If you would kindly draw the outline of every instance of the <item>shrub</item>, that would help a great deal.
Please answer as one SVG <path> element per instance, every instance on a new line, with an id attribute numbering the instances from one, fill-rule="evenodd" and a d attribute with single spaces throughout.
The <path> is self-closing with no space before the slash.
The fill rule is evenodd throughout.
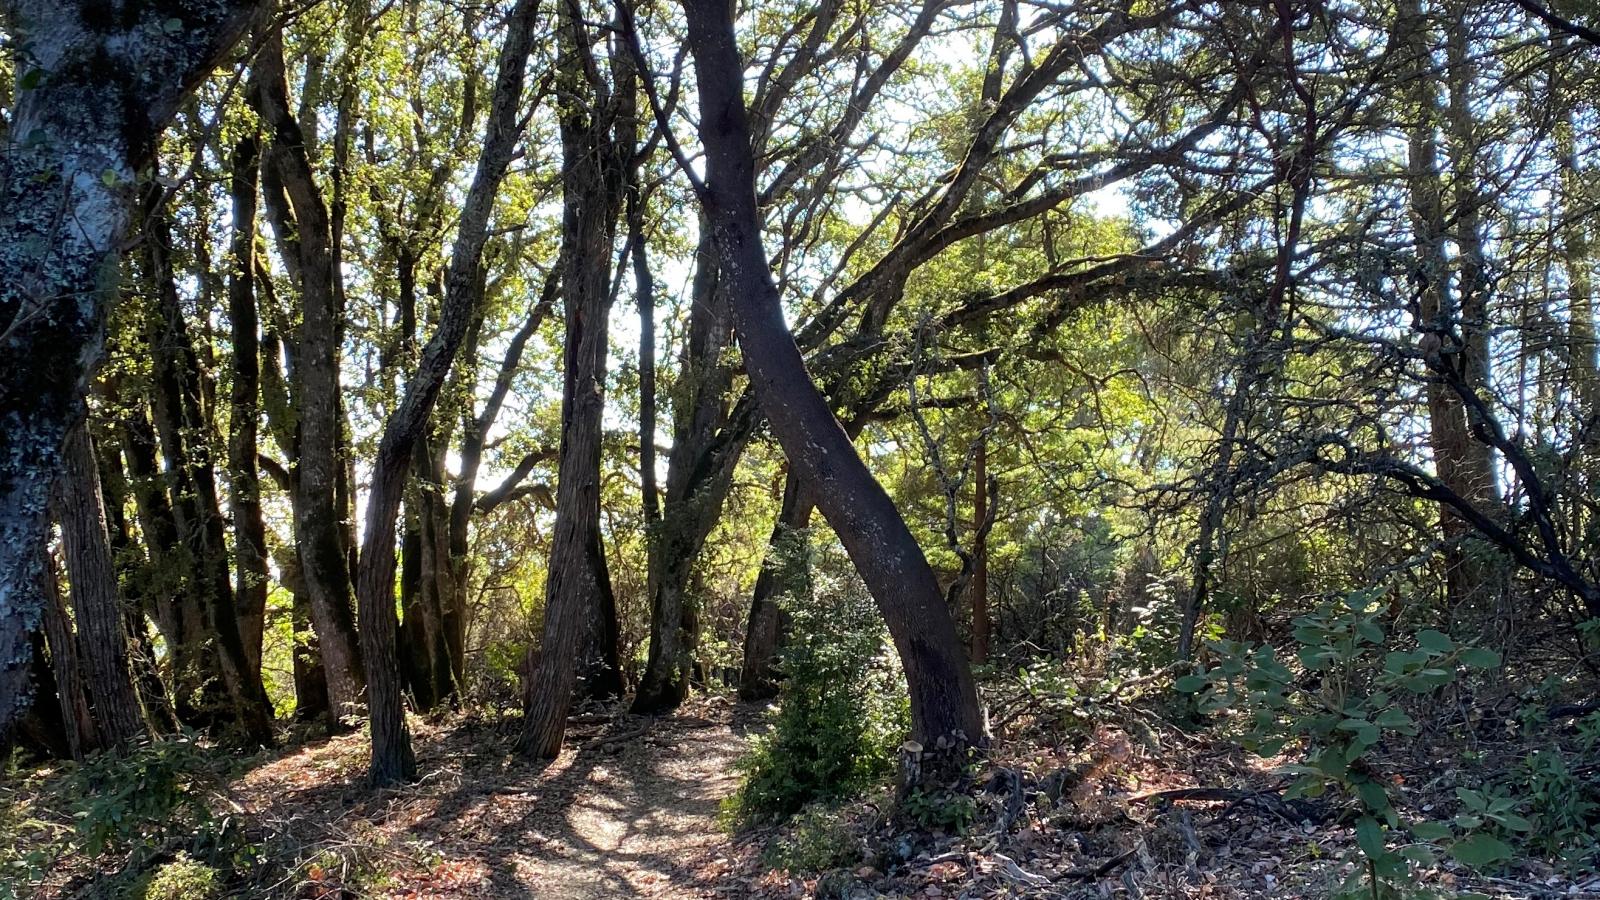
<path id="1" fill-rule="evenodd" d="M 1461 669 L 1489 669 L 1500 665 L 1497 653 L 1463 645 L 1437 630 L 1424 629 L 1406 637 L 1414 649 L 1400 649 L 1380 621 L 1382 589 L 1355 592 L 1341 602 L 1329 602 L 1294 620 L 1295 659 L 1304 676 L 1298 677 L 1270 646 L 1255 647 L 1235 642 L 1213 642 L 1219 661 L 1215 669 L 1178 678 L 1174 686 L 1181 692 L 1198 694 L 1202 712 L 1238 708 L 1251 720 L 1243 744 L 1263 756 L 1274 756 L 1290 745 L 1304 748 L 1304 763 L 1285 766 L 1283 772 L 1297 776 L 1285 795 L 1317 797 L 1332 791 L 1353 800 L 1359 809 L 1355 835 L 1363 858 L 1357 870 L 1366 877 L 1344 885 L 1347 894 L 1374 897 L 1403 895 L 1413 864 L 1431 864 L 1436 841 L 1462 862 L 1475 867 L 1495 864 L 1513 853 L 1495 832 L 1526 830 L 1527 821 L 1514 812 L 1515 802 L 1470 791 L 1459 792 L 1468 814 L 1446 822 L 1404 822 L 1391 800 L 1386 782 L 1372 772 L 1368 752 L 1385 740 L 1419 733 L 1401 701 L 1405 696 L 1422 697 L 1456 681 Z"/>
<path id="2" fill-rule="evenodd" d="M 186 853 L 180 851 L 175 859 L 158 867 L 148 879 L 139 895 L 149 900 L 164 900 L 168 898 L 184 898 L 188 900 L 216 900 L 222 896 L 221 881 L 215 869 L 190 858 Z"/>
<path id="3" fill-rule="evenodd" d="M 803 533 L 792 540 L 780 565 L 784 574 L 780 602 L 793 620 L 792 636 L 779 661 L 784 680 L 768 732 L 753 739 L 748 753 L 738 764 L 743 782 L 725 809 L 736 825 L 789 817 L 810 803 L 850 797 L 893 773 L 897 750 L 909 729 L 909 711 L 903 679 L 878 613 L 838 548 L 816 548 Z"/>
<path id="4" fill-rule="evenodd" d="M 764 854 L 764 861 L 772 867 L 799 873 L 817 873 L 853 864 L 862 858 L 860 843 L 839 810 L 821 805 L 811 805 L 792 817 L 788 833 L 773 841 Z"/>

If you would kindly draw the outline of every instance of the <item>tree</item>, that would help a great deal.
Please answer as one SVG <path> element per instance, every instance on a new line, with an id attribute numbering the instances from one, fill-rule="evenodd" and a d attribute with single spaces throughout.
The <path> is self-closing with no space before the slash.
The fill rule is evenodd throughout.
<path id="1" fill-rule="evenodd" d="M 914 737 L 930 748 L 937 739 L 954 740 L 959 747 L 985 738 L 981 711 L 972 674 L 932 570 L 888 495 L 872 476 L 805 369 L 800 353 L 783 319 L 781 302 L 761 242 L 750 128 L 741 88 L 743 81 L 730 7 L 715 0 L 687 0 L 685 8 L 700 97 L 701 139 L 707 155 L 707 179 L 700 196 L 717 243 L 743 358 L 763 409 L 788 458 L 815 493 L 818 506 L 839 535 L 887 621 L 906 672 L 911 698 Z"/>
<path id="2" fill-rule="evenodd" d="M 8 128 L 15 145 L 0 157 L 0 464 L 0 740 L 27 706 L 31 631 L 39 617 L 39 548 L 44 538 L 46 497 L 59 468 L 65 434 L 83 415 L 83 394 L 101 354 L 107 308 L 114 293 L 118 258 L 129 227 L 134 187 L 159 135 L 190 91 L 241 37 L 260 8 L 248 0 L 190 0 L 128 9 L 108 20 L 103 3 L 87 1 L 10 0 L 0 9 L 15 46 L 28 48 L 19 57 L 17 93 Z"/>
<path id="3" fill-rule="evenodd" d="M 558 105 L 562 151 L 562 243 L 560 261 L 565 324 L 560 455 L 554 531 L 551 539 L 542 638 L 538 648 L 529 648 L 524 704 L 526 712 L 518 747 L 533 756 L 552 758 L 560 752 L 574 682 L 581 671 L 596 696 L 620 694 L 615 604 L 600 531 L 601 443 L 613 248 L 618 215 L 621 211 L 633 123 L 622 120 L 623 97 L 637 90 L 630 59 L 612 50 L 608 82 L 593 52 L 594 43 L 577 2 L 564 4 L 559 14 Z"/>
<path id="4" fill-rule="evenodd" d="M 477 171 L 466 198 L 446 280 L 446 294 L 437 329 L 430 340 L 398 406 L 385 425 L 373 473 L 358 580 L 363 658 L 366 662 L 373 753 L 368 779 L 379 785 L 415 778 L 415 765 L 404 715 L 395 639 L 397 625 L 394 600 L 395 521 L 414 450 L 482 296 L 482 255 L 496 193 L 520 139 L 527 64 L 534 40 L 539 0 L 519 0 L 508 19 Z"/>

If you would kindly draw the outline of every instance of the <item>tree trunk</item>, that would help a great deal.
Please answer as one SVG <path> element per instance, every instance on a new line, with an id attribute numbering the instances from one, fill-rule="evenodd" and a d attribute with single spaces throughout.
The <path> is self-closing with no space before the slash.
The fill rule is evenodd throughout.
<path id="1" fill-rule="evenodd" d="M 253 133 L 237 141 L 231 158 L 232 234 L 229 256 L 228 296 L 232 343 L 232 373 L 229 448 L 229 476 L 236 562 L 236 588 L 241 636 L 248 665 L 258 671 L 260 667 L 269 576 L 265 526 L 261 505 L 258 466 L 260 367 L 259 326 L 254 287 L 255 222 L 260 145 Z"/>
<path id="2" fill-rule="evenodd" d="M 81 760 L 86 753 L 101 746 L 101 740 L 91 713 L 71 623 L 63 606 L 55 560 L 45 551 L 46 558 L 41 562 L 41 590 L 43 594 L 43 629 L 49 650 L 50 665 L 69 752 L 72 758 Z"/>
<path id="3" fill-rule="evenodd" d="M 815 506 L 793 470 L 786 472 L 780 509 L 753 592 L 743 651 L 740 696 L 748 701 L 773 697 L 778 691 L 778 659 L 787 616 L 777 602 L 781 592 L 794 583 L 790 566 L 799 556 L 797 541 L 803 539 L 803 530 L 809 526 Z"/>
<path id="4" fill-rule="evenodd" d="M 554 527 L 548 569 L 541 645 L 529 649 L 524 722 L 518 749 L 541 758 L 558 756 L 578 671 L 600 678 L 586 685 L 590 695 L 618 694 L 621 684 L 616 645 L 595 646 L 607 620 L 615 622 L 615 607 L 601 542 L 599 506 L 602 430 L 612 247 L 622 191 L 623 161 L 611 131 L 616 110 L 598 103 L 599 86 L 584 83 L 584 62 L 593 63 L 590 40 L 575 8 L 564 6 L 560 10 L 558 71 L 566 87 L 558 96 L 562 144 L 563 240 L 560 260 L 566 330 L 561 442 Z"/>
<path id="5" fill-rule="evenodd" d="M 696 620 L 693 607 L 696 600 L 689 588 L 695 565 L 725 500 L 742 440 L 733 447 L 724 447 L 727 421 L 726 399 L 733 376 L 722 355 L 734 336 L 727 292 L 718 275 L 718 261 L 709 226 L 702 225 L 692 292 L 690 318 L 673 405 L 673 441 L 668 460 L 667 482 L 661 519 L 653 531 L 649 549 L 649 588 L 652 596 L 650 648 L 646 668 L 632 708 L 635 713 L 657 713 L 676 708 L 688 695 L 690 666 L 698 635 L 686 625 Z"/>
<path id="6" fill-rule="evenodd" d="M 482 255 L 496 194 L 519 141 L 527 59 L 532 49 L 538 0 L 519 0 L 509 19 L 499 59 L 490 115 L 475 177 L 466 196 L 446 278 L 446 292 L 438 324 L 405 391 L 405 395 L 385 426 L 374 467 L 366 508 L 366 525 L 358 576 L 358 594 L 362 621 L 361 644 L 366 663 L 373 749 L 368 778 L 379 785 L 415 778 L 415 763 L 403 709 L 395 640 L 397 625 L 394 596 L 396 518 L 410 464 L 447 375 L 482 297 Z"/>
<path id="7" fill-rule="evenodd" d="M 1450 292 L 1450 265 L 1447 255 L 1447 230 L 1442 178 L 1437 167 L 1440 151 L 1437 131 L 1442 115 L 1429 53 L 1433 43 L 1417 0 L 1406 0 L 1400 7 L 1396 27 L 1402 30 L 1407 58 L 1415 59 L 1410 75 L 1409 103 L 1415 122 L 1408 135 L 1408 185 L 1410 210 L 1421 284 L 1416 324 L 1430 365 L 1461 368 L 1465 355 L 1455 346 L 1457 328 L 1466 329 L 1460 309 Z M 1485 485 L 1477 468 L 1464 404 L 1442 375 L 1431 372 L 1424 387 L 1429 420 L 1429 444 L 1437 476 L 1446 487 L 1465 498 L 1482 498 Z M 1464 602 L 1474 589 L 1474 579 L 1460 542 L 1472 529 L 1445 505 L 1439 509 L 1441 535 L 1445 542 L 1446 589 L 1452 604 Z"/>
<path id="8" fill-rule="evenodd" d="M 216 482 L 211 440 L 213 425 L 208 419 L 198 356 L 181 308 L 170 258 L 171 233 L 164 215 L 155 205 L 160 195 L 152 190 L 145 212 L 145 247 L 149 281 L 157 299 L 150 326 L 158 433 L 168 466 L 180 534 L 193 566 L 188 583 L 203 613 L 211 656 L 220 672 L 232 706 L 232 718 L 247 743 L 272 744 L 272 711 L 261 680 L 259 664 L 251 661 L 241 632 L 226 544 L 226 527 Z"/>
<path id="9" fill-rule="evenodd" d="M 265 36 L 252 71 L 251 98 L 272 135 L 263 173 L 266 201 L 278 238 L 285 267 L 298 284 L 302 310 L 297 336 L 292 392 L 296 415 L 294 496 L 292 500 L 295 541 L 325 671 L 334 724 L 359 710 L 364 674 L 352 610 L 351 576 L 339 490 L 342 477 L 339 357 L 339 276 L 329 208 L 315 181 L 303 133 L 289 105 L 281 34 L 275 31 Z"/>
<path id="10" fill-rule="evenodd" d="M 761 242 L 761 225 L 756 203 L 754 170 L 731 7 L 720 0 L 685 0 L 689 43 L 694 59 L 700 96 L 700 130 L 707 157 L 708 179 L 701 197 L 719 249 L 745 365 L 759 401 L 785 453 L 843 543 L 887 621 L 907 677 L 915 738 L 931 749 L 943 742 L 961 746 L 986 738 L 977 692 L 963 647 L 932 570 L 891 499 L 872 476 L 810 377 L 783 317 L 782 305 Z"/>
<path id="11" fill-rule="evenodd" d="M 210 0 L 173 7 L 153 3 L 107 16 L 104 3 L 87 0 L 5 0 L 0 7 L 12 45 L 30 48 L 17 61 L 8 138 L 14 142 L 0 158 L 0 411 L 0 627 L 0 743 L 30 704 L 31 636 L 40 617 L 38 550 L 45 539 L 47 500 L 59 470 L 65 432 L 83 417 L 83 394 L 102 353 L 106 312 L 118 287 L 118 257 L 129 226 L 132 188 L 159 135 L 189 91 L 237 41 L 260 8 L 248 0 Z"/>
<path id="12" fill-rule="evenodd" d="M 122 610 L 109 543 L 94 454 L 86 428 L 80 425 L 69 432 L 63 452 L 66 469 L 59 484 L 57 502 L 79 647 L 97 725 L 107 747 L 124 748 L 148 732 L 147 725 L 131 673 Z"/>

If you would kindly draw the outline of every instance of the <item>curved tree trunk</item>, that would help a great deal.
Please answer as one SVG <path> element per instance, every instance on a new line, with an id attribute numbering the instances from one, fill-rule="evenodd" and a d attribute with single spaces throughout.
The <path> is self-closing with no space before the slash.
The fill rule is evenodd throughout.
<path id="1" fill-rule="evenodd" d="M 761 242 L 761 225 L 756 203 L 753 158 L 731 7 L 720 0 L 686 0 L 685 7 L 700 96 L 700 133 L 707 156 L 708 179 L 702 196 L 721 256 L 746 369 L 772 429 L 803 482 L 810 484 L 819 507 L 839 536 L 884 615 L 906 673 L 911 701 L 914 737 L 930 748 L 939 738 L 961 745 L 984 739 L 982 713 L 968 661 L 936 579 L 921 550 L 888 495 L 874 479 L 806 371 L 798 349 L 783 317 L 782 305 Z"/>
<path id="2" fill-rule="evenodd" d="M 482 255 L 496 193 L 519 140 L 527 60 L 532 48 L 538 0 L 519 0 L 509 19 L 499 57 L 492 108 L 474 179 L 466 197 L 446 279 L 446 292 L 437 329 L 429 341 L 404 396 L 386 424 L 374 466 L 366 510 L 366 524 L 358 575 L 358 593 L 362 623 L 361 644 L 366 663 L 373 748 L 368 779 L 379 785 L 415 778 L 415 762 L 405 721 L 395 640 L 398 625 L 394 597 L 396 519 L 408 471 L 434 406 L 482 296 Z"/>

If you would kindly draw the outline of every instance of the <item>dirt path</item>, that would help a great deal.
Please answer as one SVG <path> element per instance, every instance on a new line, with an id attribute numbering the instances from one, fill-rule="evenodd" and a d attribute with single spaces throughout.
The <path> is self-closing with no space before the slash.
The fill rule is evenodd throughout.
<path id="1" fill-rule="evenodd" d="M 717 823 L 719 804 L 737 783 L 731 764 L 744 747 L 744 724 L 756 718 L 753 711 L 710 705 L 657 721 L 626 717 L 569 730 L 568 751 L 548 765 L 531 764 L 507 753 L 510 735 L 498 729 L 468 724 L 419 730 L 417 746 L 422 782 L 405 790 L 374 792 L 358 785 L 366 746 L 359 736 L 343 737 L 279 758 L 252 771 L 236 784 L 236 799 L 285 841 L 286 854 L 303 861 L 293 879 L 271 887 L 274 896 L 333 897 L 350 888 L 359 896 L 454 898 L 459 897 L 538 898 L 542 900 L 717 896 L 713 887 L 726 867 L 727 836 Z"/>

